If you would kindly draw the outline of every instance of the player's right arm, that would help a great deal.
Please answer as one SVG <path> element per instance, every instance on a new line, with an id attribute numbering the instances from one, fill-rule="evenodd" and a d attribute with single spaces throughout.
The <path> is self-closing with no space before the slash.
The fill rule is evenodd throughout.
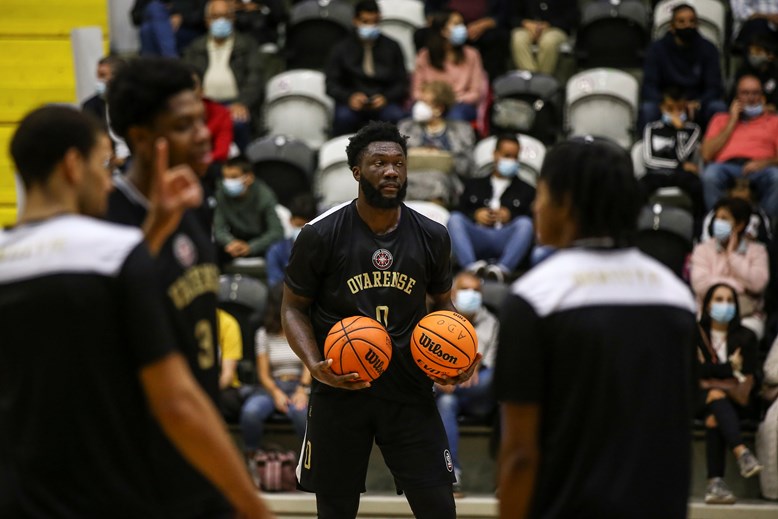
<path id="1" fill-rule="evenodd" d="M 313 301 L 309 298 L 295 294 L 285 283 L 283 301 L 281 307 L 281 315 L 283 330 L 292 349 L 310 371 L 312 377 L 321 382 L 330 386 L 353 390 L 362 389 L 370 386 L 369 382 L 354 382 L 360 376 L 356 373 L 341 375 L 335 374 L 331 369 L 332 359 L 323 360 L 315 339 L 309 315 L 309 309 Z"/>
<path id="2" fill-rule="evenodd" d="M 269 519 L 274 517 L 266 507 L 248 476 L 244 465 L 215 407 L 195 381 L 183 356 L 178 353 L 171 353 L 154 363 L 146 366 L 140 371 L 140 379 L 152 413 L 172 443 L 189 462 L 220 490 L 242 517 L 257 519 Z"/>

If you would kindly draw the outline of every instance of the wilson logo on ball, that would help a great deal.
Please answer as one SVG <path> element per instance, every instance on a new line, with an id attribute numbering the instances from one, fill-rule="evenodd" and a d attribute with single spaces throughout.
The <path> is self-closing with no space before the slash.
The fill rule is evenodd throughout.
<path id="1" fill-rule="evenodd" d="M 419 340 L 419 344 L 423 347 L 427 349 L 429 352 L 445 361 L 451 362 L 455 364 L 458 362 L 458 357 L 450 354 L 443 351 L 443 347 L 438 343 L 435 342 L 423 332 Z"/>
<path id="2" fill-rule="evenodd" d="M 379 375 L 384 372 L 385 363 L 373 349 L 371 349 L 366 352 L 365 356 L 365 360 L 374 368 Z"/>

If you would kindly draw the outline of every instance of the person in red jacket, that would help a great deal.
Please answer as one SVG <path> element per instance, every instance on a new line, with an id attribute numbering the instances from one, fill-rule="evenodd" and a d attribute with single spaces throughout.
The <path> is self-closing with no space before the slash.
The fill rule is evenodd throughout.
<path id="1" fill-rule="evenodd" d="M 222 104 L 207 98 L 203 96 L 202 79 L 202 72 L 195 67 L 191 67 L 192 74 L 195 81 L 195 90 L 196 94 L 202 101 L 205 108 L 206 124 L 211 134 L 212 146 L 212 156 L 213 162 L 225 162 L 229 157 L 229 153 L 230 147 L 233 141 L 233 124 L 229 110 Z"/>

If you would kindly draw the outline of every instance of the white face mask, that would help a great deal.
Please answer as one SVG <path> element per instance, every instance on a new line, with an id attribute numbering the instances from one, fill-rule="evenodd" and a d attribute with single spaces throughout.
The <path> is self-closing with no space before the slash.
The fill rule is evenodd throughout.
<path id="1" fill-rule="evenodd" d="M 413 120 L 420 123 L 424 123 L 428 122 L 433 118 L 434 114 L 432 109 L 429 104 L 423 101 L 416 101 L 413 106 L 412 111 L 412 116 Z"/>
<path id="2" fill-rule="evenodd" d="M 104 95 L 107 89 L 107 83 L 101 80 L 97 80 L 95 84 L 95 90 L 97 94 L 97 95 L 102 96 Z"/>

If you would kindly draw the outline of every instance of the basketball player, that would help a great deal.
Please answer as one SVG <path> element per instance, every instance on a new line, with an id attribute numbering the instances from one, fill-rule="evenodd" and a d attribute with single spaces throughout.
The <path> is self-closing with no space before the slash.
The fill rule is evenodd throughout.
<path id="1" fill-rule="evenodd" d="M 173 349 L 174 337 L 158 285 L 154 264 L 139 230 L 95 220 L 105 212 L 110 183 L 111 142 L 95 120 L 68 107 L 48 106 L 26 115 L 11 141 L 11 153 L 25 187 L 26 203 L 16 228 L 0 232 L 0 352 L 0 518 L 34 517 L 67 518 L 84 517 L 165 518 L 154 482 L 152 453 L 147 449 L 151 415 L 174 445 L 199 470 L 223 491 L 242 514 L 259 519 L 270 517 L 247 476 L 242 463 L 213 406 L 193 378 L 183 356 Z M 177 192 L 167 191 L 164 202 L 173 213 L 182 199 Z"/>
<path id="2" fill-rule="evenodd" d="M 402 204 L 407 189 L 406 143 L 393 124 L 371 122 L 352 137 L 346 150 L 353 175 L 359 186 L 358 199 L 331 210 L 305 226 L 295 242 L 287 271 L 282 309 L 283 326 L 290 344 L 314 376 L 304 448 L 298 469 L 302 488 L 316 493 L 319 519 L 346 519 L 356 517 L 373 441 L 377 443 L 400 491 L 404 492 L 415 516 L 430 519 L 448 519 L 456 517 L 452 490 L 453 466 L 445 434 L 432 394 L 432 381 L 415 365 L 409 350 L 410 335 L 417 322 L 428 313 L 425 299 L 430 296 L 433 310 L 455 310 L 450 298 L 451 285 L 450 242 L 446 229 Z M 376 319 L 384 325 L 393 339 L 393 357 L 386 372 L 372 383 L 354 381 L 358 374 L 335 375 L 330 368 L 331 361 L 322 361 L 322 347 L 328 331 L 339 319 L 362 314 Z M 479 362 L 456 378 L 440 381 L 447 385 L 469 379 Z"/>
<path id="3" fill-rule="evenodd" d="M 156 253 L 162 288 L 168 297 L 166 303 L 173 320 L 177 346 L 187 359 L 196 378 L 214 403 L 218 403 L 219 393 L 218 387 L 219 367 L 216 348 L 216 311 L 219 272 L 215 264 L 215 251 L 208 230 L 202 228 L 191 210 L 175 218 L 164 218 L 156 211 L 152 187 L 158 175 L 162 175 L 169 165 L 174 172 L 184 170 L 204 175 L 210 161 L 210 135 L 204 120 L 204 107 L 195 94 L 192 76 L 188 68 L 178 61 L 161 58 L 140 58 L 130 62 L 117 73 L 108 89 L 108 106 L 114 131 L 124 138 L 133 154 L 126 176 L 114 178 L 115 189 L 109 198 L 108 219 L 114 222 L 143 228 L 151 250 Z M 185 462 L 167 443 L 161 434 L 152 445 L 159 468 L 159 485 L 167 497 L 165 505 L 170 517 L 179 518 L 230 516 L 230 508 L 216 489 L 197 474 L 185 470 Z"/>
<path id="4" fill-rule="evenodd" d="M 686 517 L 690 478 L 691 408 L 695 307 L 690 291 L 671 271 L 627 244 L 636 227 L 639 194 L 629 155 L 615 144 L 586 137 L 561 143 L 549 152 L 542 167 L 534 209 L 535 223 L 539 241 L 560 250 L 515 283 L 501 311 L 501 328 L 496 365 L 496 387 L 502 410 L 503 432 L 500 459 L 500 519 L 584 517 L 647 519 L 678 519 Z"/>

